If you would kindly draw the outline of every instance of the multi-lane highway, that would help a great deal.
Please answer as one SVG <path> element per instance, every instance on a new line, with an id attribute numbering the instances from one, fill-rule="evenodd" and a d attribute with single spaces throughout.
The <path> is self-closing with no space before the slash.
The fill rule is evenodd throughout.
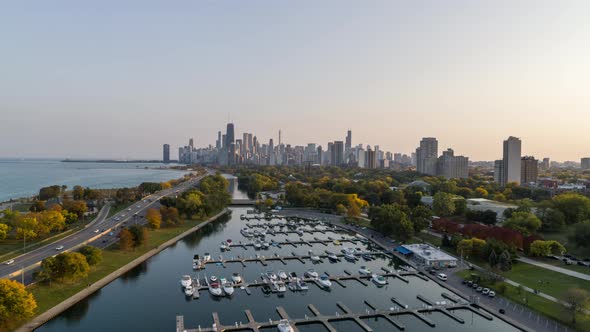
<path id="1" fill-rule="evenodd" d="M 128 209 L 121 211 L 107 220 L 108 209 L 101 210 L 99 217 L 88 227 L 67 237 L 31 251 L 13 259 L 14 263 L 7 265 L 4 261 L 0 267 L 0 278 L 10 278 L 20 280 L 22 274 L 26 285 L 31 282 L 32 271 L 44 259 L 55 255 L 64 251 L 73 251 L 86 244 L 90 244 L 99 247 L 105 247 L 117 241 L 118 230 L 122 226 L 145 223 L 145 214 L 148 208 L 159 208 L 159 199 L 166 196 L 174 196 L 195 186 L 206 175 L 202 175 L 191 179 L 172 188 L 160 191 L 130 205 Z"/>

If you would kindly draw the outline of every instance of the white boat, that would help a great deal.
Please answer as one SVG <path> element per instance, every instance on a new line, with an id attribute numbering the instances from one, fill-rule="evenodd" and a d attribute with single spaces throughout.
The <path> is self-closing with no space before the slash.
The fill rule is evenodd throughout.
<path id="1" fill-rule="evenodd" d="M 318 255 L 314 255 L 312 250 L 309 251 L 310 259 L 313 262 L 320 262 L 321 260 L 320 256 Z"/>
<path id="2" fill-rule="evenodd" d="M 294 330 L 292 326 L 288 320 L 284 319 L 280 320 L 278 325 L 277 326 L 279 332 L 294 332 Z"/>
<path id="3" fill-rule="evenodd" d="M 252 235 L 251 231 L 247 228 L 244 228 L 240 231 L 241 233 L 244 237 L 251 237 Z"/>
<path id="4" fill-rule="evenodd" d="M 277 280 L 277 275 L 272 271 L 267 271 L 265 274 L 265 275 L 268 279 L 272 281 Z"/>
<path id="5" fill-rule="evenodd" d="M 282 293 L 286 292 L 287 289 L 285 284 L 284 282 L 279 280 L 275 282 L 275 285 L 277 292 Z"/>
<path id="6" fill-rule="evenodd" d="M 215 276 L 211 276 L 210 279 L 211 282 L 217 282 L 218 280 L 219 279 Z"/>
<path id="7" fill-rule="evenodd" d="M 327 256 L 329 260 L 334 261 L 339 261 L 339 259 L 337 255 L 335 253 L 331 252 L 327 252 Z"/>
<path id="8" fill-rule="evenodd" d="M 211 261 L 211 255 L 209 253 L 205 253 L 203 257 L 203 261 L 206 262 Z"/>
<path id="9" fill-rule="evenodd" d="M 319 277 L 319 275 L 314 269 L 310 269 L 305 273 L 309 278 L 313 278 L 315 279 Z"/>
<path id="10" fill-rule="evenodd" d="M 210 293 L 215 296 L 223 296 L 223 291 L 219 284 L 220 283 L 214 282 L 210 284 L 209 283 L 209 288 L 208 288 Z"/>
<path id="11" fill-rule="evenodd" d="M 193 257 L 193 264 L 195 264 L 199 262 L 200 260 L 200 258 L 198 254 L 195 254 Z"/>
<path id="12" fill-rule="evenodd" d="M 191 279 L 190 275 L 183 275 L 181 281 L 180 279 L 181 286 L 185 288 L 191 285 L 192 283 L 192 277 Z"/>
<path id="13" fill-rule="evenodd" d="M 226 281 L 225 281 L 221 283 L 222 285 L 223 291 L 227 296 L 231 296 L 234 292 L 234 288 L 233 286 L 230 282 Z"/>
<path id="14" fill-rule="evenodd" d="M 263 241 L 261 244 L 261 246 L 263 249 L 267 249 L 271 246 L 270 245 L 267 241 Z"/>
<path id="15" fill-rule="evenodd" d="M 371 280 L 378 285 L 382 286 L 387 284 L 387 281 L 385 277 L 375 274 L 373 274 Z"/>
<path id="16" fill-rule="evenodd" d="M 328 276 L 327 275 L 323 275 L 321 276 L 320 276 L 318 281 L 320 285 L 324 288 L 330 288 L 332 285 L 331 281 L 330 281 Z"/>
<path id="17" fill-rule="evenodd" d="M 372 274 L 371 270 L 367 267 L 365 266 L 361 266 L 359 269 L 359 273 L 362 275 L 370 275 Z"/>
<path id="18" fill-rule="evenodd" d="M 258 240 L 256 240 L 253 245 L 255 249 L 261 249 L 262 245 L 260 241 Z"/>
<path id="19" fill-rule="evenodd" d="M 279 278 L 284 280 L 288 279 L 288 277 L 284 270 L 279 270 L 277 274 Z"/>
<path id="20" fill-rule="evenodd" d="M 291 272 L 288 274 L 289 280 L 291 280 L 295 281 L 299 279 L 296 273 L 295 272 Z"/>
<path id="21" fill-rule="evenodd" d="M 353 262 L 357 260 L 358 259 L 354 256 L 355 255 L 349 252 L 348 252 L 344 254 L 344 258 L 349 261 Z"/>
<path id="22" fill-rule="evenodd" d="M 300 236 L 304 236 L 302 235 L 304 234 L 302 230 L 298 229 L 297 231 L 296 229 L 296 233 Z"/>
<path id="23" fill-rule="evenodd" d="M 220 245 L 220 249 L 223 251 L 229 250 L 230 248 L 228 243 L 226 242 L 222 242 Z"/>
<path id="24" fill-rule="evenodd" d="M 184 291 L 186 296 L 193 296 L 195 289 L 191 286 L 193 285 L 190 285 L 186 286 Z"/>
<path id="25" fill-rule="evenodd" d="M 297 289 L 302 290 L 308 290 L 309 288 L 306 282 L 300 279 L 298 279 L 296 283 L 297 283 Z"/>
<path id="26" fill-rule="evenodd" d="M 241 276 L 237 273 L 233 273 L 232 276 L 232 280 L 234 284 L 239 284 L 243 281 L 242 280 Z"/>

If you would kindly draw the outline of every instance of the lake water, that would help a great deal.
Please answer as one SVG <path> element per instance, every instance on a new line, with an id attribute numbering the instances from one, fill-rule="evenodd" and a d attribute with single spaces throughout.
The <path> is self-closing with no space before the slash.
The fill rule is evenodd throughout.
<path id="1" fill-rule="evenodd" d="M 208 252 L 216 259 L 220 254 L 226 257 L 252 257 L 257 253 L 268 257 L 274 255 L 288 256 L 292 254 L 305 255 L 311 249 L 316 253 L 323 253 L 325 249 L 338 253 L 342 247 L 331 243 L 326 246 L 317 243 L 312 248 L 306 245 L 296 247 L 288 246 L 255 252 L 254 248 L 244 249 L 235 246 L 230 252 L 222 253 L 219 244 L 227 239 L 249 243 L 239 232 L 248 223 L 240 219 L 240 215 L 246 214 L 246 208 L 233 208 L 230 216 L 209 225 L 182 240 L 111 283 L 91 297 L 82 301 L 38 329 L 39 332 L 86 331 L 174 331 L 176 315 L 184 315 L 185 328 L 207 327 L 213 325 L 212 312 L 217 312 L 223 325 L 228 325 L 247 321 L 244 311 L 249 308 L 257 321 L 276 320 L 280 318 L 276 310 L 276 306 L 282 306 L 293 319 L 313 315 L 306 305 L 313 304 L 323 314 L 343 313 L 336 304 L 339 300 L 355 312 L 366 311 L 365 299 L 383 310 L 394 307 L 392 296 L 413 308 L 423 304 L 415 297 L 419 294 L 436 301 L 444 300 L 441 294 L 448 291 L 431 281 L 425 281 L 416 277 L 408 277 L 409 283 L 390 277 L 387 286 L 380 288 L 369 282 L 367 286 L 354 281 L 345 281 L 346 289 L 334 282 L 331 291 L 325 291 L 312 284 L 307 292 L 288 292 L 281 296 L 274 294 L 264 294 L 260 288 L 253 287 L 251 296 L 237 288 L 231 298 L 214 298 L 206 291 L 202 291 L 200 299 L 187 299 L 178 282 L 183 274 L 197 275 L 191 268 L 193 255 Z M 365 265 L 375 272 L 380 271 L 382 267 L 398 267 L 399 260 L 382 257 L 372 261 L 351 263 L 346 261 L 331 263 L 327 261 L 317 264 L 288 260 L 288 265 L 269 261 L 267 266 L 257 263 L 247 263 L 245 267 L 237 263 L 228 263 L 226 267 L 208 264 L 205 270 L 198 272 L 201 277 L 215 275 L 230 278 L 233 272 L 239 272 L 247 281 L 260 280 L 260 274 L 270 270 L 295 271 L 299 276 L 312 267 L 320 273 L 327 272 L 334 275 L 344 275 L 344 269 L 356 274 L 361 265 Z M 436 313 L 426 315 L 437 324 L 433 329 L 409 314 L 394 318 L 406 325 L 406 331 L 450 331 L 457 332 L 478 330 L 479 332 L 516 331 L 513 327 L 498 319 L 489 321 L 468 311 L 456 310 L 455 314 L 463 318 L 465 323 L 461 324 L 442 314 Z M 397 331 L 391 324 L 383 319 L 365 319 L 366 323 L 376 331 Z M 363 331 L 356 323 L 349 321 L 340 321 L 333 324 L 338 331 L 352 332 Z M 352 237 L 351 233 L 324 233 L 304 234 L 304 239 Z M 298 325 L 300 331 L 327 331 L 322 325 Z M 295 242 L 300 238 L 296 234 L 268 236 L 278 242 L 287 238 Z M 354 247 L 365 247 L 359 243 Z M 261 222 L 249 221 L 254 224 Z"/>
<path id="2" fill-rule="evenodd" d="M 185 172 L 168 169 L 158 169 L 165 164 L 148 163 L 66 163 L 56 160 L 32 160 L 0 159 L 0 202 L 22 197 L 27 197 L 38 194 L 40 188 L 52 185 L 67 185 L 70 189 L 75 185 L 94 188 L 115 188 L 136 186 L 143 182 L 159 182 L 182 177 Z"/>

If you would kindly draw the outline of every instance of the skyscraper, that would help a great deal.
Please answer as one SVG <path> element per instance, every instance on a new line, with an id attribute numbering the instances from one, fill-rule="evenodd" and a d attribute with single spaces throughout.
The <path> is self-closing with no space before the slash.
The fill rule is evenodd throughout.
<path id="1" fill-rule="evenodd" d="M 234 125 L 233 123 L 229 123 L 227 124 L 226 133 L 226 143 L 225 145 L 227 149 L 227 164 L 230 165 L 234 165 L 235 163 L 235 153 L 236 155 L 235 146 Z"/>
<path id="2" fill-rule="evenodd" d="M 438 157 L 437 168 L 437 175 L 445 177 L 449 179 L 456 178 L 468 178 L 468 158 L 463 156 L 455 156 L 453 150 L 449 148 L 445 151 L 443 151 L 442 156 Z"/>
<path id="3" fill-rule="evenodd" d="M 340 141 L 334 141 L 331 152 L 331 164 L 337 166 L 341 166 L 344 162 L 344 142 Z"/>
<path id="4" fill-rule="evenodd" d="M 375 151 L 371 150 L 372 149 L 368 146 L 366 151 L 365 158 L 365 163 L 368 169 L 375 169 L 376 167 L 376 160 Z"/>
<path id="5" fill-rule="evenodd" d="M 170 145 L 168 144 L 164 144 L 163 147 L 163 162 L 165 163 L 169 163 L 170 161 Z"/>
<path id="6" fill-rule="evenodd" d="M 531 156 L 526 156 L 521 158 L 521 182 L 524 184 L 536 183 L 538 178 L 538 160 Z"/>
<path id="7" fill-rule="evenodd" d="M 501 184 L 503 182 L 504 176 L 504 161 L 502 160 L 495 160 L 494 165 L 494 181 Z"/>
<path id="8" fill-rule="evenodd" d="M 216 143 L 216 149 L 218 150 L 222 148 L 222 135 L 221 131 L 218 131 L 218 133 L 217 138 L 218 136 Z"/>
<path id="9" fill-rule="evenodd" d="M 430 137 L 424 137 L 420 142 L 420 146 L 416 149 L 416 153 L 417 171 L 424 174 L 431 175 L 436 175 L 436 168 L 438 152 L 438 142 L 436 138 Z"/>
<path id="10" fill-rule="evenodd" d="M 590 170 L 590 158 L 588 157 L 586 158 L 581 158 L 581 169 L 584 170 Z"/>
<path id="11" fill-rule="evenodd" d="M 352 135 L 351 130 L 348 130 L 345 142 L 345 155 L 347 159 L 352 147 Z"/>
<path id="12" fill-rule="evenodd" d="M 503 148 L 503 181 L 499 183 L 503 186 L 509 183 L 515 183 L 519 185 L 521 182 L 521 140 L 518 138 L 510 136 L 507 140 L 504 141 Z"/>

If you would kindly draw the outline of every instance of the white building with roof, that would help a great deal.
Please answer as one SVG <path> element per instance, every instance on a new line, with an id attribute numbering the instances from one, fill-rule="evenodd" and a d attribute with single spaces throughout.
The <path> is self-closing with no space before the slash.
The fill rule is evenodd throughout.
<path id="1" fill-rule="evenodd" d="M 408 244 L 400 246 L 410 252 L 409 258 L 418 264 L 428 267 L 453 267 L 457 266 L 457 258 L 454 257 L 428 244 Z"/>

